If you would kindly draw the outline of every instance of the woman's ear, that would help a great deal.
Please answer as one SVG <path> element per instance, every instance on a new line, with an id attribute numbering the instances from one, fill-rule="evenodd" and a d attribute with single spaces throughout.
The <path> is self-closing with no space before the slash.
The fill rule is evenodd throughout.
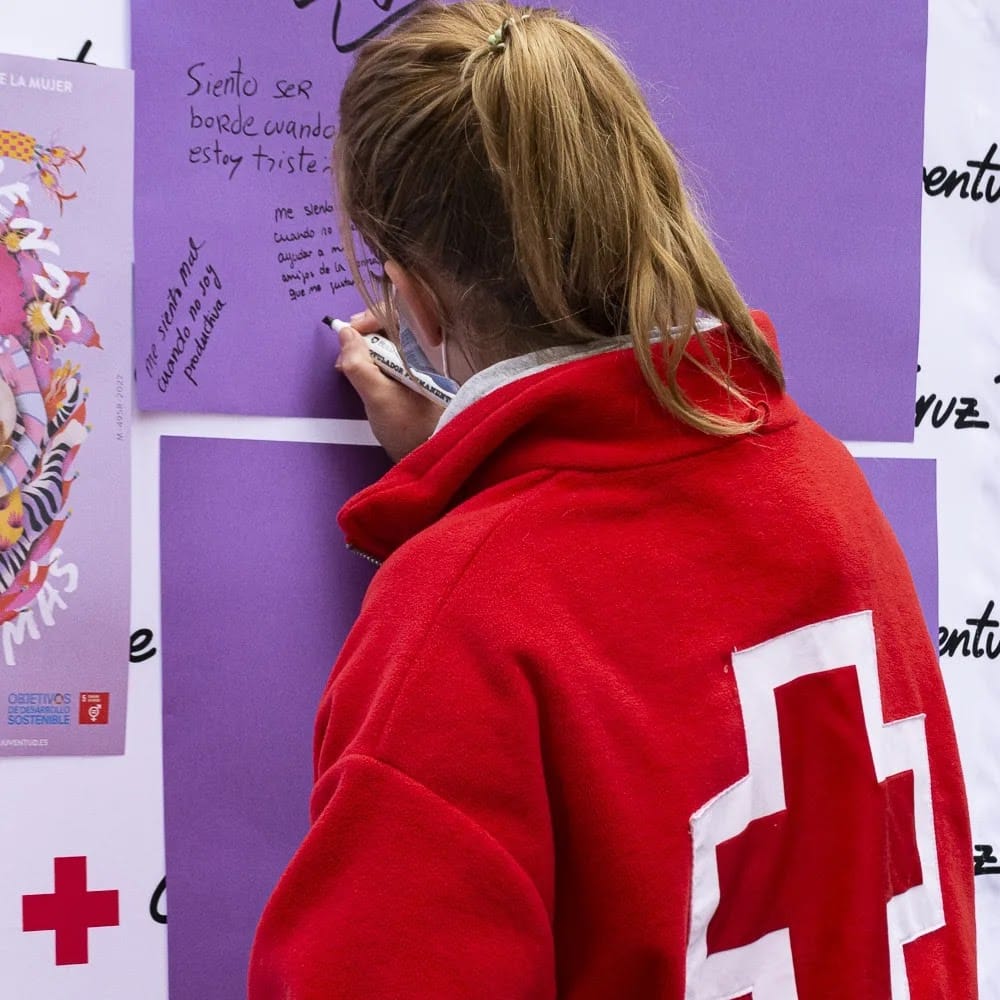
<path id="1" fill-rule="evenodd" d="M 397 305 L 402 319 L 406 320 L 424 353 L 437 350 L 441 346 L 443 338 L 443 319 L 437 299 L 425 283 L 394 260 L 387 260 L 384 267 L 385 272 L 395 288 L 397 296 Z"/>

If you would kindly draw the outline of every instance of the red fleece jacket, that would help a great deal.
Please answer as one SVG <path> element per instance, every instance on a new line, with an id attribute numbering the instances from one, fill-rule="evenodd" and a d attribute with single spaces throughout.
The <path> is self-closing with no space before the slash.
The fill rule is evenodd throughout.
<path id="1" fill-rule="evenodd" d="M 971 846 L 958 754 L 935 653 L 900 549 L 850 455 L 743 359 L 732 372 L 768 419 L 760 433 L 735 439 L 711 438 L 674 422 L 653 401 L 628 350 L 562 364 L 501 387 L 463 411 L 381 480 L 346 504 L 340 518 L 350 543 L 383 562 L 333 672 L 317 720 L 312 826 L 264 911 L 250 963 L 250 1000 L 465 998 L 480 1000 L 706 1000 L 726 997 L 879 1000 L 909 995 L 914 1000 L 976 997 Z M 682 376 L 689 394 L 720 411 L 719 392 L 687 363 Z"/>

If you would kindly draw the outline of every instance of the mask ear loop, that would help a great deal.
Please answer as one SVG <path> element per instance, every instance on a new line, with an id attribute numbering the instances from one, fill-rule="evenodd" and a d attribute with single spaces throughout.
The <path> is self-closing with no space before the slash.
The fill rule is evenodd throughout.
<path id="1" fill-rule="evenodd" d="M 441 333 L 442 375 L 446 378 L 450 379 L 448 364 L 447 338 L 445 329 L 442 326 Z"/>
<path id="2" fill-rule="evenodd" d="M 398 293 L 394 285 L 389 281 L 391 304 L 392 310 L 396 320 L 398 347 L 403 356 L 404 364 L 409 369 L 409 364 L 402 349 L 402 326 L 404 318 L 398 308 Z M 447 338 L 445 327 L 441 326 L 441 343 L 440 347 L 441 355 L 441 375 L 450 380 L 448 361 Z M 411 329 L 410 336 L 414 337 Z"/>
<path id="3" fill-rule="evenodd" d="M 392 334 L 391 328 L 395 327 L 394 337 L 389 337 L 398 343 L 400 331 L 400 317 L 398 309 L 396 289 L 387 275 L 383 271 L 381 278 L 383 289 L 383 302 L 385 313 L 381 318 L 386 325 L 385 329 Z"/>
<path id="4" fill-rule="evenodd" d="M 397 349 L 400 357 L 405 368 L 410 372 L 410 363 L 407 357 L 407 353 L 404 349 L 404 339 L 403 335 L 404 325 L 404 320 L 399 310 L 398 303 L 398 294 L 396 286 L 386 277 L 389 293 L 386 297 L 386 304 L 391 312 L 391 317 L 386 315 L 386 323 L 395 327 L 395 331 L 386 329 L 388 333 L 393 334 L 389 338 Z M 413 336 L 412 331 L 410 331 L 411 339 Z"/>

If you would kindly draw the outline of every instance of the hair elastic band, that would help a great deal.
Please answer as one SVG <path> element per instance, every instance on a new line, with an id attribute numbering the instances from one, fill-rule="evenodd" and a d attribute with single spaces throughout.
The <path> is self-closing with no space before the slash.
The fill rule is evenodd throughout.
<path id="1" fill-rule="evenodd" d="M 500 27 L 487 38 L 487 43 L 492 51 L 501 51 L 506 49 L 507 45 L 507 39 L 509 35 L 513 18 L 506 18 L 502 23 Z M 530 12 L 521 16 L 522 21 L 527 20 L 530 16 Z"/>
<path id="2" fill-rule="evenodd" d="M 498 29 L 487 37 L 487 43 L 493 51 L 504 50 L 506 47 L 505 35 L 509 29 L 509 19 L 506 19 Z"/>

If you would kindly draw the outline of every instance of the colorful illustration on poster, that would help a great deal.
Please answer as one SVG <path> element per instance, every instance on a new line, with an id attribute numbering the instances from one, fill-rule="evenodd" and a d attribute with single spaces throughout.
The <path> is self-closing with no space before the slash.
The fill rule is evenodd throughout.
<path id="1" fill-rule="evenodd" d="M 30 185 L 22 181 L 0 187 L 0 386 L 0 625 L 35 611 L 47 621 L 46 600 L 38 600 L 43 589 L 54 590 L 48 575 L 75 577 L 76 569 L 71 562 L 59 563 L 63 552 L 56 545 L 69 514 L 74 465 L 88 432 L 86 394 L 82 387 L 81 364 L 68 356 L 71 345 L 100 349 L 100 334 L 75 302 L 89 275 L 84 271 L 67 271 L 56 261 L 60 254 L 55 232 L 41 220 L 46 210 L 77 197 L 66 190 L 64 172 L 68 164 L 84 170 L 84 148 L 75 153 L 65 146 L 49 146 L 22 132 L 0 129 L 0 155 L 29 163 L 41 195 L 48 196 L 49 204 L 38 198 L 38 212 L 29 208 L 33 199 Z M 14 655 L 11 643 L 3 643 L 8 666 Z M 71 579 L 65 589 L 75 590 L 75 580 Z"/>

